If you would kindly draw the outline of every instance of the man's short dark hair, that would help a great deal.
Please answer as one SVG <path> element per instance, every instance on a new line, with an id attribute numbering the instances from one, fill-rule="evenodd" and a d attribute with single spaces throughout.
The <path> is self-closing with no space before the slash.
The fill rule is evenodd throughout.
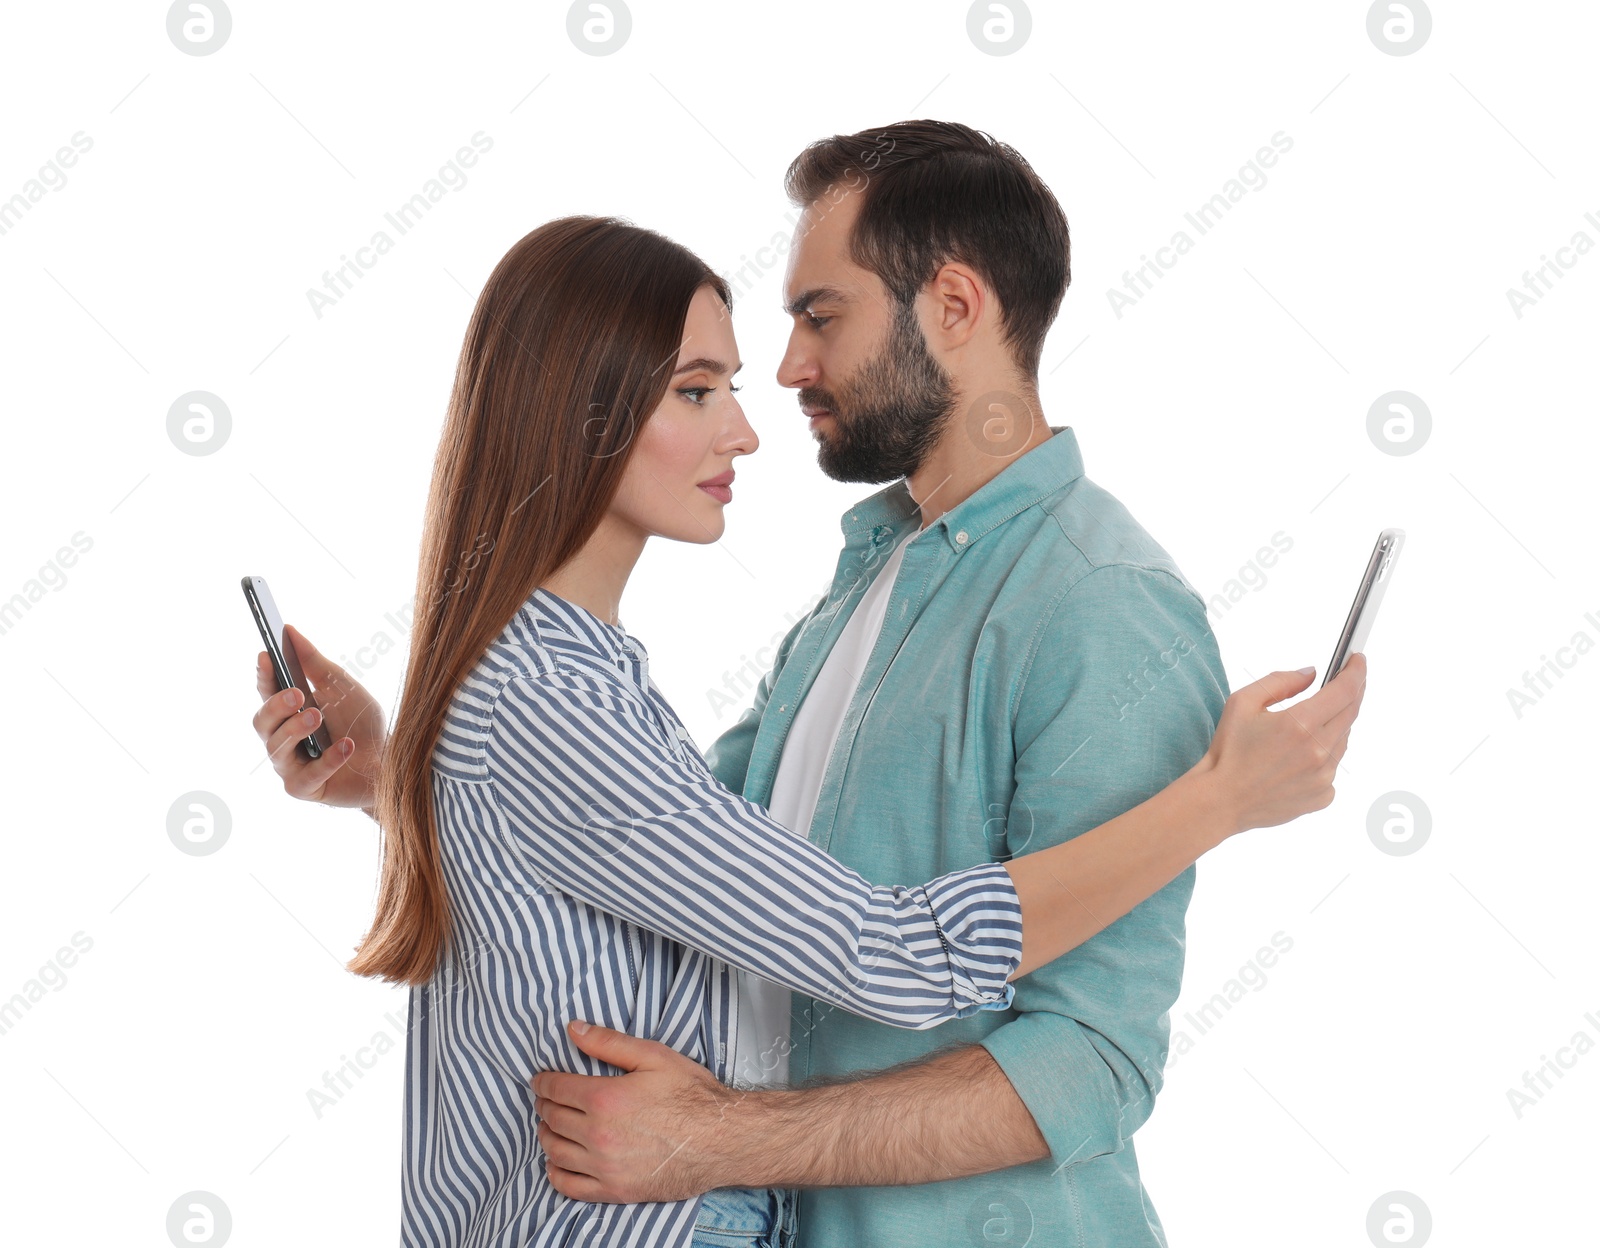
<path id="1" fill-rule="evenodd" d="M 853 262 L 879 276 L 901 305 L 908 305 L 944 263 L 955 259 L 973 267 L 994 290 L 1000 305 L 1002 338 L 1025 377 L 1036 378 L 1044 340 L 1070 282 L 1070 241 L 1065 213 L 1048 187 L 1018 151 L 964 124 L 918 119 L 812 143 L 791 163 L 785 178 L 786 193 L 798 208 L 851 188 L 864 196 L 848 248 Z"/>

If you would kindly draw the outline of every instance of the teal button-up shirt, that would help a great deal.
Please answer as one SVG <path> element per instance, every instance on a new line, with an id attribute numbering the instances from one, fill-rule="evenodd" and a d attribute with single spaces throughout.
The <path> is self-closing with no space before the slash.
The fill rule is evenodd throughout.
<path id="1" fill-rule="evenodd" d="M 909 543 L 877 640 L 830 755 L 808 838 L 876 884 L 909 884 L 1063 842 L 1136 805 L 1188 770 L 1205 753 L 1229 690 L 1203 602 L 1168 554 L 1113 496 L 1086 478 L 1073 430 L 1052 425 L 1053 437 L 1022 455 Z M 1165 1246 L 1161 1223 L 1142 1185 L 1132 1140 L 1160 1089 L 1184 957 L 1184 915 L 1194 884 L 1194 867 L 1071 953 L 1017 980 L 1012 1005 L 923 1031 L 895 1029 L 800 995 L 794 996 L 790 1080 L 877 1070 L 957 1043 L 985 1045 L 1035 1119 L 1052 1152 L 1047 1160 L 981 1175 L 914 1186 L 835 1188 L 801 1193 L 800 1232 L 804 1248 L 920 1248 L 999 1241 L 1063 1248 Z M 840 519 L 845 542 L 829 594 L 787 634 L 751 708 L 706 751 L 707 762 L 723 784 L 764 806 L 796 711 L 864 590 L 920 514 L 902 479 L 860 502 Z M 889 1147 L 919 1149 L 887 1105 L 864 1121 Z"/>

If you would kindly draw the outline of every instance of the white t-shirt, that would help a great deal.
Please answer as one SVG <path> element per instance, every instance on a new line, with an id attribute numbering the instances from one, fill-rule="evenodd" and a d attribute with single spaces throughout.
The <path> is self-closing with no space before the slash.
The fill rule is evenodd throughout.
<path id="1" fill-rule="evenodd" d="M 827 765 L 846 713 L 879 635 L 906 545 L 925 530 L 914 529 L 897 546 L 860 600 L 798 709 L 784 745 L 767 808 L 772 818 L 794 832 L 807 833 L 813 817 Z M 741 1086 L 779 1085 L 788 1082 L 791 991 L 749 972 L 737 971 L 739 988 L 733 1078 Z"/>

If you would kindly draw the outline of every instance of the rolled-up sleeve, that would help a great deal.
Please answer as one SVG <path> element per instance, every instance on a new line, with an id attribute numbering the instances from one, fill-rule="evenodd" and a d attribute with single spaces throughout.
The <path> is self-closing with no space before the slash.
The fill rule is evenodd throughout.
<path id="1" fill-rule="evenodd" d="M 1166 570 L 1121 564 L 1098 567 L 1064 591 L 1043 631 L 1019 694 L 1013 726 L 1016 786 L 1006 825 L 1012 853 L 1030 852 L 1069 840 L 1150 798 L 1196 763 L 1208 747 L 1229 689 L 1203 604 L 1188 586 Z M 1185 949 L 1184 917 L 1196 872 L 1191 866 L 1162 889 L 1066 955 L 1018 979 L 1013 1007 L 1019 1014 L 981 1039 L 1035 1119 L 1058 1167 L 1118 1151 L 1152 1112 L 1167 1054 L 1170 1009 L 1179 994 Z"/>
<path id="2" fill-rule="evenodd" d="M 559 667 L 544 674 L 508 677 L 494 702 L 487 747 L 488 783 L 502 817 L 499 829 L 513 866 L 525 874 L 526 885 L 560 892 L 780 984 L 885 1024 L 920 1030 L 981 1009 L 1007 1009 L 1015 992 L 1008 980 L 1021 958 L 1021 915 L 1009 875 L 1001 864 L 987 863 L 911 887 L 873 885 L 770 817 L 765 809 L 729 789 L 672 739 L 640 690 L 599 674 Z"/>

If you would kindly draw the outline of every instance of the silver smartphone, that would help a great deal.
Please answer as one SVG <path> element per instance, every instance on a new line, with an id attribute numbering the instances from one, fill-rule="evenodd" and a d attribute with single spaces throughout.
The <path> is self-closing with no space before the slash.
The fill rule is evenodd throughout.
<path id="1" fill-rule="evenodd" d="M 1352 653 L 1364 651 L 1368 636 L 1383 596 L 1393 576 L 1393 570 L 1405 538 L 1404 529 L 1386 528 L 1380 532 L 1369 559 L 1337 645 L 1322 682 L 1323 687 L 1340 671 Z"/>
<path id="2" fill-rule="evenodd" d="M 318 706 L 293 647 L 285 643 L 282 619 L 263 577 L 244 576 L 242 580 L 242 588 L 273 666 L 279 692 L 293 685 L 301 690 L 304 700 L 302 709 Z M 298 746 L 307 758 L 314 760 L 333 747 L 324 719 L 312 734 L 302 740 Z"/>

